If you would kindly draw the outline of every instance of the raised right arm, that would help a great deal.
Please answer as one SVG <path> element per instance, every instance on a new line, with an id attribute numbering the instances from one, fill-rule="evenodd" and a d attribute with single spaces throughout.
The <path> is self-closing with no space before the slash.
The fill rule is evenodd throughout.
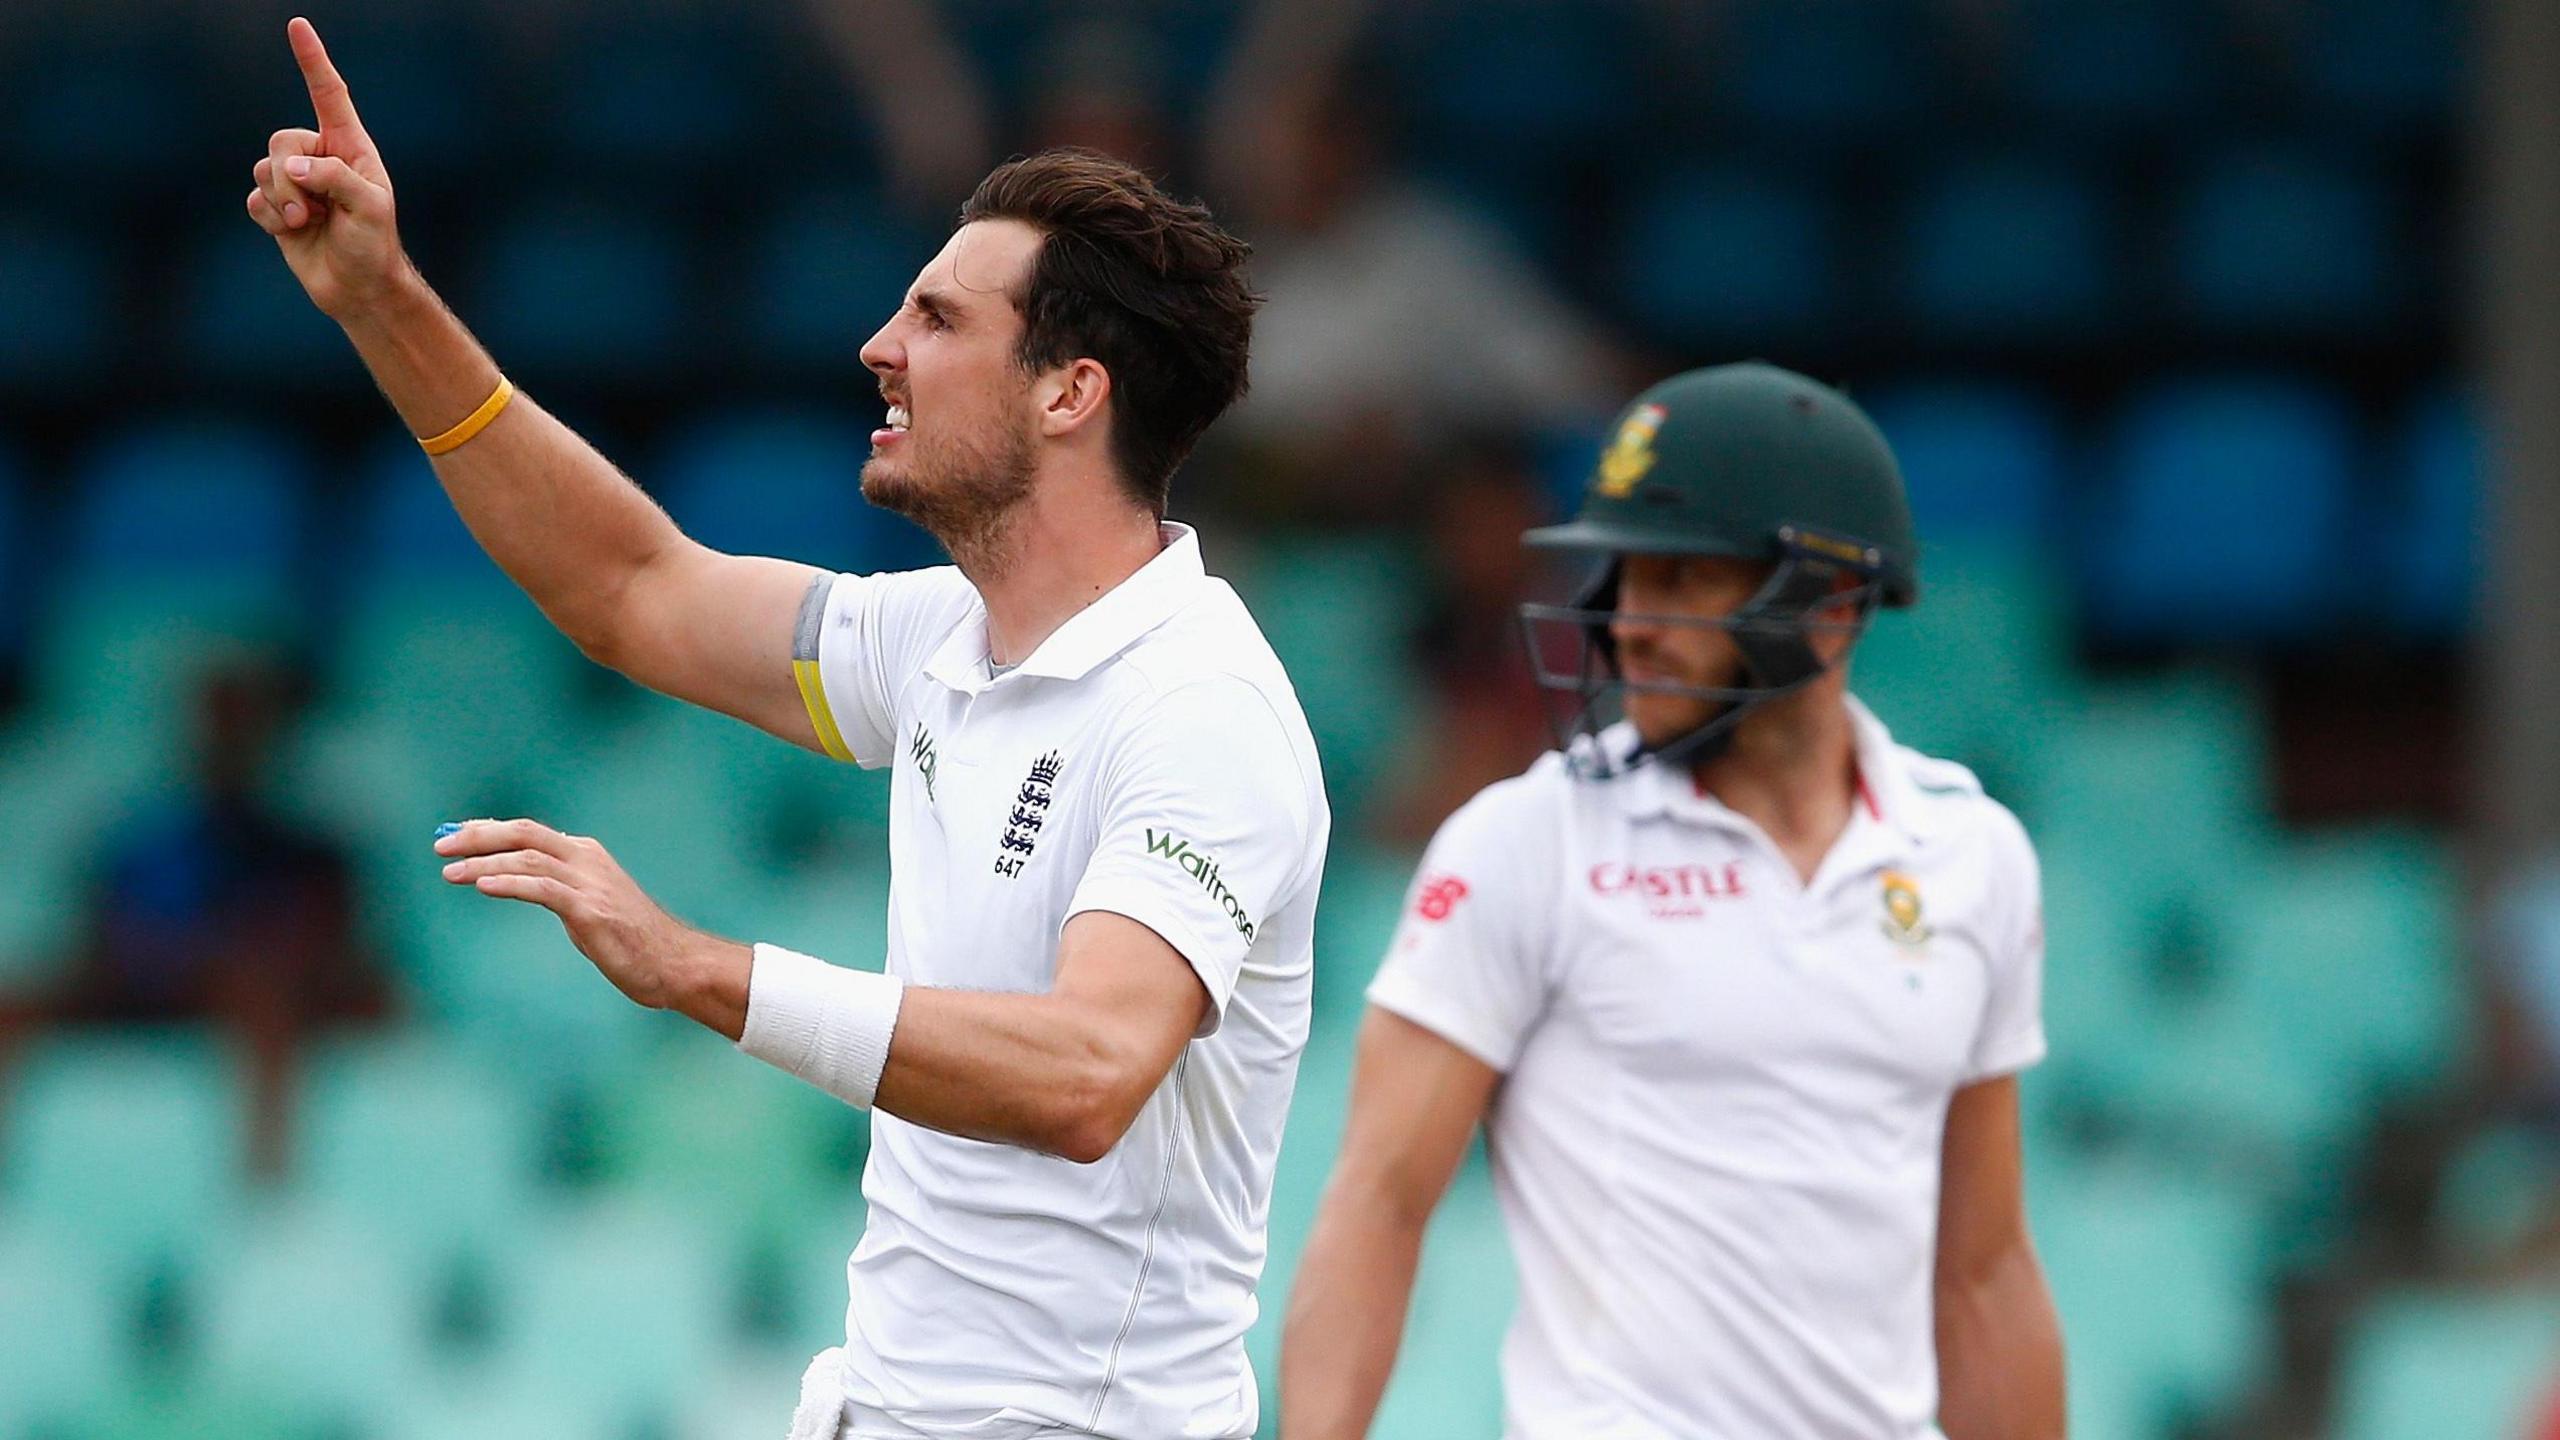
<path id="1" fill-rule="evenodd" d="M 663 511 L 598 451 L 521 394 L 480 433 L 432 463 L 457 512 L 492 559 L 584 653 L 654 690 L 737 717 L 810 749 L 822 748 L 791 671 L 794 620 L 816 570 L 793 562 L 718 553 L 685 537 Z M 314 29 L 297 18 L 287 33 L 309 87 L 320 129 L 277 131 L 247 201 L 250 216 L 272 236 L 313 302 L 342 326 L 385 395 L 416 436 L 441 435 L 480 407 L 499 384 L 498 366 L 419 275 L 399 243 L 390 179 Z"/>

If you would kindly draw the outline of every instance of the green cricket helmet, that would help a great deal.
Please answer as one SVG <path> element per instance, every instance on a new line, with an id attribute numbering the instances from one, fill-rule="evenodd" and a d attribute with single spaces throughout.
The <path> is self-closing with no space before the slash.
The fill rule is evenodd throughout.
<path id="1" fill-rule="evenodd" d="M 1800 375 L 1757 361 L 1690 370 L 1647 389 L 1620 417 L 1574 519 L 1527 533 L 1528 546 L 1590 555 L 1591 576 L 1572 604 L 1521 606 L 1523 627 L 1540 687 L 1576 698 L 1558 739 L 1577 771 L 1599 779 L 1649 761 L 1694 763 L 1716 754 L 1748 711 L 1814 681 L 1827 669 L 1811 641 L 1817 633 L 1861 633 L 1875 608 L 1909 606 L 1918 597 L 1917 544 L 1898 465 L 1880 431 L 1846 395 Z M 1726 617 L 1647 617 L 1664 623 L 1727 630 L 1741 655 L 1745 684 L 1713 687 L 1623 679 L 1611 634 L 1622 559 L 1629 554 L 1723 556 L 1769 563 L 1771 576 L 1747 603 Z M 1604 737 L 1630 688 L 1706 700 L 1716 707 L 1706 724 L 1658 747 Z"/>

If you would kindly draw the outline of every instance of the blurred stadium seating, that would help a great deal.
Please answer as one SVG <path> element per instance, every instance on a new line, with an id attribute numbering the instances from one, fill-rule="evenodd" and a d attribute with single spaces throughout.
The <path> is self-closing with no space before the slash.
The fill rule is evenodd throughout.
<path id="1" fill-rule="evenodd" d="M 2381 633 L 2421 648 L 2459 645 L 2471 614 L 2482 449 L 2442 325 L 2422 313 L 2452 233 L 2419 223 L 2448 158 L 2460 23 L 2450 0 L 2345 0 L 2303 7 L 2277 96 L 2237 77 L 2227 9 L 2192 0 L 2023 0 L 2014 31 L 1973 37 L 1943 7 L 1745 0 L 1695 45 L 1647 45 L 1643 6 L 1434 3 L 1399 9 L 1386 48 L 1432 61 L 1384 96 L 1392 160 L 1509 222 L 1562 289 L 1627 325 L 1655 368 L 1747 351 L 1853 378 L 1902 454 L 1930 551 L 1921 608 L 1881 620 L 1858 659 L 1858 688 L 1907 739 L 1975 765 L 2039 838 L 2048 888 L 2051 1062 L 2028 1079 L 2032 1211 L 2072 1345 L 2074 1433 L 2088 1440 L 2230 1436 L 2285 1373 L 2280 1283 L 2343 1261 L 2378 1115 L 2449 1085 L 2475 1049 L 2448 836 L 2400 822 L 2305 834 L 2280 823 L 2264 660 Z M 74 173 L 208 201 L 163 239 L 60 226 L 25 185 L 0 210 L 0 672 L 22 681 L 0 719 L 0 990 L 54 973 L 77 942 L 84 859 L 98 831 L 171 780 L 191 678 L 244 649 L 308 657 L 318 689 L 293 738 L 284 804 L 355 848 L 367 915 L 413 1006 L 406 1031 L 334 1045 L 311 1064 L 285 1183 L 246 1178 L 238 1059 L 195 1034 L 50 1035 L 0 1085 L 0 1440 L 148 1433 L 337 1440 L 731 1437 L 777 1432 L 801 1362 L 842 1324 L 842 1259 L 859 1227 L 862 1118 L 617 999 L 540 916 L 446 893 L 425 858 L 438 819 L 531 809 L 598 834 L 688 919 L 865 963 L 885 907 L 884 785 L 600 677 L 481 557 L 337 340 L 230 206 L 264 129 L 219 135 L 221 185 L 155 139 L 252 106 L 169 46 L 107 44 L 69 21 L 78 44 L 0 46 L 0 110 L 18 147 Z M 470 23 L 349 13 L 342 56 L 460 310 L 544 399 L 606 416 L 607 448 L 705 542 L 855 569 L 931 562 L 919 532 L 854 500 L 870 391 L 855 354 L 937 236 L 886 196 L 849 112 L 807 142 L 837 162 L 802 175 L 774 36 L 746 23 L 572 31 L 551 110 Z M 1341 1125 L 1361 989 L 1400 907 L 1412 856 L 1363 835 L 1398 767 L 1429 761 L 1407 631 L 1424 568 L 1411 527 L 1348 532 L 1294 520 L 1215 543 L 1300 687 L 1341 820 L 1320 933 L 1318 1015 L 1273 1202 L 1273 1258 L 1251 1352 L 1268 1375 L 1290 1279 Z M 2506 1435 L 2560 1363 L 2560 1296 L 2392 1292 L 2354 1316 L 2338 1365 L 2335 1434 L 2357 1440 Z M 1434 1440 L 1498 1428 L 1491 1364 L 1510 1291 L 1481 1160 L 1439 1216 L 1382 1435 Z M 954 23 L 1016 94 L 1038 73 L 1036 6 L 971 0 Z M 550 144 L 486 206 L 492 131 L 539 114 Z M 1182 506 L 1286 514 L 1217 491 L 1236 471 L 1210 452 Z M 1173 53 L 1213 52 L 1220 23 L 1163 18 Z"/>

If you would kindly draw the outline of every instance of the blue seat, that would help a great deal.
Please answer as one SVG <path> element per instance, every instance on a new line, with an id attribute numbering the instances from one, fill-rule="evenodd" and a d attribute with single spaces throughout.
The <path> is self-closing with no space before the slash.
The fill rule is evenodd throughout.
<path id="1" fill-rule="evenodd" d="M 202 68 L 201 60 L 181 53 L 170 38 L 180 27 L 122 27 L 113 32 L 49 35 L 39 63 L 22 65 L 0 104 L 14 153 L 43 158 L 46 173 L 115 174 L 122 185 L 149 185 L 179 172 L 195 158 L 182 138 L 206 133 L 190 78 Z"/>
<path id="2" fill-rule="evenodd" d="M 751 289 L 746 298 L 743 327 L 748 348 L 759 357 L 795 366 L 861 371 L 860 347 L 898 308 L 910 283 L 942 243 L 942 237 L 913 224 L 870 194 L 855 190 L 835 190 L 798 198 L 752 242 Z"/>
<path id="3" fill-rule="evenodd" d="M 2399 133 L 2412 125 L 2446 120 L 2463 85 L 2466 8 L 2446 0 L 2325 0 L 2301 11 L 2306 27 L 2299 55 L 2299 68 L 2328 115 L 2340 123 Z"/>
<path id="4" fill-rule="evenodd" d="M 1980 542 L 2012 550 L 2034 549 L 2047 539 L 2064 497 L 2069 460 L 2059 420 L 2043 398 L 2025 389 L 1987 382 L 1937 381 L 1911 384 L 1863 397 L 1866 407 L 1892 446 L 1903 471 L 1919 531 L 1931 546 Z"/>
<path id="5" fill-rule="evenodd" d="M 580 201 L 548 202 L 517 214 L 492 242 L 477 295 L 492 348 L 512 364 L 560 378 L 610 381 L 646 377 L 672 360 L 686 325 L 684 259 L 673 227 Z"/>
<path id="6" fill-rule="evenodd" d="M 1736 166 L 1685 170 L 1663 176 L 1636 197 L 1621 226 L 1616 260 L 1617 288 L 1633 320 L 1654 330 L 1656 339 L 1687 348 L 1802 337 L 1822 324 L 1831 309 L 1833 277 L 1828 237 L 1837 233 L 1822 202 L 1807 186 L 1779 175 Z"/>
<path id="7" fill-rule="evenodd" d="M 860 471 L 869 454 L 868 430 L 856 416 L 814 412 L 768 411 L 720 415 L 700 422 L 671 443 L 653 485 L 671 515 L 695 540 L 728 553 L 784 556 L 833 569 L 864 572 L 941 564 L 943 554 L 927 534 L 906 519 L 869 505 L 860 495 Z"/>
<path id="8" fill-rule="evenodd" d="M 299 561 L 306 525 L 303 457 L 270 428 L 229 421 L 180 419 L 123 430 L 80 466 L 74 482 L 75 506 L 66 558 L 71 578 L 119 580 L 243 581 L 259 588 L 287 586 Z"/>
<path id="9" fill-rule="evenodd" d="M 11 451 L 0 443 L 0 670 L 5 670 L 21 657 L 26 642 L 25 617 L 32 585 L 35 555 L 26 527 L 21 486 L 21 472 Z"/>
<path id="10" fill-rule="evenodd" d="M 1924 98 L 1921 80 L 1929 68 L 1919 6 L 1878 6 L 1854 0 L 1751 0 L 1734 8 L 1728 85 L 1733 106 L 1750 125 L 1787 138 L 1853 139 L 1884 134 L 1918 113 Z"/>
<path id="11" fill-rule="evenodd" d="M 40 391 L 73 388 L 89 382 L 109 359 L 107 339 L 117 333 L 113 242 L 65 227 L 42 227 L 25 217 L 0 217 L 0 337 L 0 389 Z"/>
<path id="12" fill-rule="evenodd" d="M 2325 623 L 2352 576 L 2344 529 L 2355 445 L 2353 422 L 2341 397 L 2287 378 L 2233 378 L 2168 382 L 2134 398 L 2115 424 L 2104 494 L 2088 535 L 2086 612 L 2095 630 L 2108 638 L 2140 642 L 2261 641 L 2300 638 Z"/>
<path id="13" fill-rule="evenodd" d="M 2017 8 L 2017 90 L 2031 111 L 2043 119 L 2098 138 L 2124 138 L 2157 132 L 2183 119 L 2205 113 L 2205 58 L 2210 47 L 2196 29 L 2196 7 L 2143 0 L 2024 0 Z"/>
<path id="14" fill-rule="evenodd" d="M 492 143 L 491 120 L 507 111 L 494 91 L 503 72 L 475 50 L 487 39 L 437 13 L 441 7 L 371 6 L 336 12 L 327 17 L 325 36 L 336 65 L 350 80 L 368 132 L 395 166 L 404 197 L 415 187 L 439 188 L 483 175 Z"/>
<path id="15" fill-rule="evenodd" d="M 2395 249 L 2387 194 L 2377 178 L 2346 158 L 2290 147 L 2253 145 L 2215 155 L 2192 176 L 2178 205 L 2172 240 L 2174 272 L 2184 309 L 2198 322 L 2223 330 L 2339 333 L 2368 331 L 2388 319 L 2397 298 Z"/>
<path id="16" fill-rule="evenodd" d="M 508 583 L 466 527 L 438 481 L 431 464 L 407 430 L 388 430 L 366 453 L 357 466 L 355 544 L 345 556 L 357 584 L 387 583 L 399 589 L 422 583 L 441 586 Z"/>
<path id="17" fill-rule="evenodd" d="M 2394 447 L 2391 483 L 2374 531 L 2382 546 L 2377 558 L 2390 624 L 2402 633 L 2433 639 L 2453 638 L 2468 628 L 2474 612 L 2474 586 L 2483 566 L 2482 498 L 2486 489 L 2486 457 L 2477 417 L 2464 397 L 2442 391 L 2420 401 Z"/>
<path id="18" fill-rule="evenodd" d="M 1565 7 L 1513 2 L 1442 8 L 1401 37 L 1425 61 L 1403 72 L 1411 82 L 1401 98 L 1414 122 L 1414 138 L 1426 168 L 1474 169 L 1491 154 L 1516 168 L 1540 170 L 1568 157 L 1605 147 L 1624 117 L 1633 41 L 1622 8 L 1604 3 Z"/>
<path id="19" fill-rule="evenodd" d="M 2083 340 L 2112 317 L 2109 218 L 2097 188 L 2083 169 L 2019 157 L 1972 157 L 1942 169 L 1924 181 L 1905 224 L 1902 283 L 1907 310 L 1927 331 L 1954 340 Z"/>
<path id="20" fill-rule="evenodd" d="M 199 373 L 217 378 L 255 378 L 262 388 L 357 388 L 366 382 L 363 367 L 341 331 L 310 302 L 271 239 L 241 217 L 228 217 L 195 238 L 183 273 L 176 317 L 176 344 L 185 363 Z"/>
<path id="21" fill-rule="evenodd" d="M 574 169 L 600 164 L 638 168 L 663 177 L 671 168 L 692 169 L 753 152 L 749 132 L 758 115 L 747 89 L 751 79 L 734 38 L 679 21 L 632 27 L 618 17 L 598 31 L 572 36 L 567 44 L 557 133 Z"/>

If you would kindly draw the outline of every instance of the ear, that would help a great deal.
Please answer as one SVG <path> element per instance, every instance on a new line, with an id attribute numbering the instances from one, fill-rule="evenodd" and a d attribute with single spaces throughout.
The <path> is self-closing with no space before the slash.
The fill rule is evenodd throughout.
<path id="1" fill-rule="evenodd" d="M 1043 377 L 1034 387 L 1039 427 L 1044 436 L 1061 439 L 1099 420 L 1113 386 L 1107 369 L 1090 357 L 1077 359 Z"/>

